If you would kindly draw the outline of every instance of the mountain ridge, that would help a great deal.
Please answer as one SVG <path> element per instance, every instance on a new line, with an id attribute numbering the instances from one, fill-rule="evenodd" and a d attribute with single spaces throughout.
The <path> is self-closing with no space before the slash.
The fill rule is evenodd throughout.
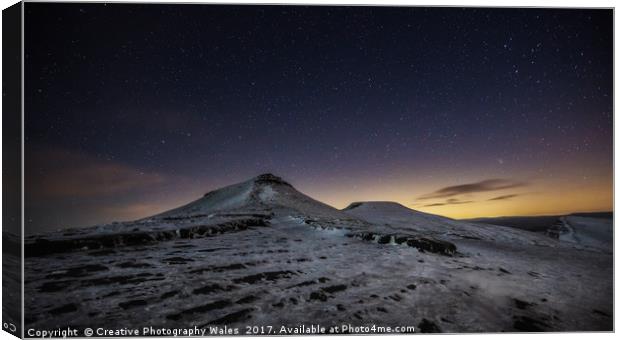
<path id="1" fill-rule="evenodd" d="M 286 214 L 311 215 L 334 218 L 350 218 L 339 210 L 302 193 L 289 183 L 280 177 L 270 173 L 265 173 L 244 181 L 207 192 L 203 197 L 179 207 L 146 218 L 153 218 L 172 217 L 178 215 L 200 215 L 223 214 L 234 211 L 245 211 L 250 212 L 267 210 L 273 213 Z"/>

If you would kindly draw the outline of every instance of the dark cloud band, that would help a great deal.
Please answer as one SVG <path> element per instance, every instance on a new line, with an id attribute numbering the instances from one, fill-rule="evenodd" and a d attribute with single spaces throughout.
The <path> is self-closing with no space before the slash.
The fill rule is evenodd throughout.
<path id="1" fill-rule="evenodd" d="M 517 194 L 508 194 L 510 195 L 505 195 L 499 196 L 492 198 L 488 199 L 488 201 L 492 201 L 507 200 L 521 195 Z"/>
<path id="2" fill-rule="evenodd" d="M 526 186 L 528 183 L 505 179 L 488 179 L 482 181 L 460 185 L 445 187 L 434 192 L 422 196 L 418 199 L 428 199 L 452 197 L 458 195 L 501 190 L 506 189 Z"/>
<path id="3" fill-rule="evenodd" d="M 443 202 L 438 203 L 434 203 L 426 205 L 423 205 L 423 207 L 434 207 L 441 206 L 449 205 L 466 204 L 475 202 L 473 201 L 461 201 L 457 199 L 448 199 Z"/>

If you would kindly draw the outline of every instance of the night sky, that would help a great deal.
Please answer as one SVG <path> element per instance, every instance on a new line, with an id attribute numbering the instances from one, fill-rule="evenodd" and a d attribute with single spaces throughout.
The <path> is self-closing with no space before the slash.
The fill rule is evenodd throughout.
<path id="1" fill-rule="evenodd" d="M 26 233 L 139 218 L 187 203 L 214 189 L 269 171 L 283 177 L 301 191 L 338 209 L 360 200 L 391 200 L 419 210 L 457 218 L 508 215 L 532 215 L 612 210 L 613 180 L 612 10 L 329 7 L 25 3 Z"/>

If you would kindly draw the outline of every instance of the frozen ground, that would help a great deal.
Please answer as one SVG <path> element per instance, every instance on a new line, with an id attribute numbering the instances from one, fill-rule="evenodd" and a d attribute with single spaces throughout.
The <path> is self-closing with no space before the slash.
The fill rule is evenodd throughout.
<path id="1" fill-rule="evenodd" d="M 340 211 L 309 198 L 275 176 L 263 175 L 252 180 L 211 193 L 191 204 L 144 220 L 29 237 L 26 247 L 26 328 L 47 329 L 57 327 L 185 327 L 217 325 L 297 326 L 301 324 L 342 325 L 417 326 L 419 331 L 466 332 L 612 330 L 612 254 L 594 249 L 586 249 L 526 231 L 457 221 L 413 211 L 394 203 L 365 202 Z"/>

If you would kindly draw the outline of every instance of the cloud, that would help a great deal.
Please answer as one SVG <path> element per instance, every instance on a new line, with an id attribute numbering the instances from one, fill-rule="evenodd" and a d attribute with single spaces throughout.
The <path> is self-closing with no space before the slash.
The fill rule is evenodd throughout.
<path id="1" fill-rule="evenodd" d="M 475 193 L 501 190 L 506 189 L 526 186 L 528 183 L 505 179 L 488 179 L 483 181 L 453 186 L 448 186 L 431 193 L 424 195 L 419 198 L 421 200 L 451 197 L 463 194 L 470 194 Z"/>
<path id="2" fill-rule="evenodd" d="M 472 200 L 466 201 L 462 201 L 457 199 L 451 198 L 452 199 L 448 199 L 443 202 L 438 203 L 434 203 L 425 205 L 422 206 L 425 207 L 433 207 L 449 205 L 466 204 L 470 203 L 474 203 L 476 201 L 470 201 Z"/>
<path id="3" fill-rule="evenodd" d="M 421 207 L 434 207 L 447 205 L 444 203 L 434 203 L 432 204 L 424 205 Z"/>
<path id="4" fill-rule="evenodd" d="M 521 195 L 517 194 L 508 194 L 510 195 L 506 195 L 498 196 L 487 200 L 490 201 L 507 200 Z"/>
<path id="5" fill-rule="evenodd" d="M 164 175 L 139 169 L 116 161 L 103 159 L 82 153 L 60 149 L 46 148 L 29 154 L 27 160 L 27 188 L 30 196 L 47 200 L 57 198 L 73 198 L 77 199 L 89 197 L 97 197 L 124 194 L 138 190 L 144 190 L 163 184 L 168 179 Z"/>

